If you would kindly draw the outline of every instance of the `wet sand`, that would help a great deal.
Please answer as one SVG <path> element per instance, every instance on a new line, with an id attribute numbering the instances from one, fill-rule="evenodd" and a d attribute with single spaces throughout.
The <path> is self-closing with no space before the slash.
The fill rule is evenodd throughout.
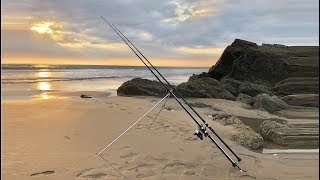
<path id="1" fill-rule="evenodd" d="M 174 111 L 163 110 L 151 128 L 148 128 L 162 105 L 159 106 L 117 142 L 99 156 L 95 155 L 141 116 L 160 99 L 149 97 L 112 97 L 102 93 L 86 92 L 94 98 L 86 99 L 80 99 L 78 92 L 71 93 L 51 93 L 45 98 L 40 96 L 27 100 L 2 100 L 2 153 L 2 178 L 7 179 L 32 179 L 36 177 L 52 179 L 209 179 L 318 179 L 319 171 L 319 154 L 263 154 L 251 151 L 229 140 L 230 134 L 234 131 L 232 127 L 222 125 L 211 120 L 208 116 L 213 113 L 221 113 L 226 112 L 244 117 L 272 119 L 280 117 L 262 111 L 250 109 L 244 104 L 225 100 L 213 99 L 192 99 L 191 101 L 201 102 L 212 105 L 212 108 L 196 108 L 199 112 L 216 130 L 243 160 L 239 165 L 247 172 L 241 173 L 234 169 L 218 149 L 209 141 L 196 139 L 193 134 L 196 127 L 192 121 L 173 99 L 168 100 L 166 108 Z"/>

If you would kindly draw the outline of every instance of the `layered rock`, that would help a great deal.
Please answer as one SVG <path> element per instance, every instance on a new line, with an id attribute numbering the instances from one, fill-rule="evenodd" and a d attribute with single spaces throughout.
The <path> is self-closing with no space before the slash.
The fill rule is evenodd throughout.
<path id="1" fill-rule="evenodd" d="M 225 78 L 234 79 L 240 81 L 245 81 L 256 84 L 269 86 L 267 94 L 270 94 L 270 89 L 279 95 L 304 94 L 319 94 L 319 46 L 288 46 L 276 44 L 264 44 L 260 46 L 254 43 L 242 40 L 236 39 L 231 45 L 227 47 L 218 61 L 208 72 L 208 76 L 219 80 Z M 237 84 L 230 82 L 225 84 L 229 91 L 236 95 Z M 243 93 L 249 94 L 245 92 L 239 92 Z"/>
<path id="2" fill-rule="evenodd" d="M 315 107 L 319 107 L 319 94 L 296 94 L 292 95 L 288 95 L 281 98 L 283 101 L 290 105 L 297 106 L 304 106 Z"/>
<path id="3" fill-rule="evenodd" d="M 243 81 L 248 81 L 256 83 L 265 84 L 271 84 L 277 82 L 286 78 L 288 74 L 288 64 L 286 61 L 286 57 L 284 53 L 280 53 L 258 45 L 254 43 L 242 40 L 236 39 L 231 45 L 227 47 L 218 61 L 214 67 L 209 70 L 208 75 L 213 78 L 220 79 L 223 77 L 227 76 L 231 78 Z"/>
<path id="4" fill-rule="evenodd" d="M 315 148 L 319 146 L 319 124 L 291 124 L 287 125 L 268 120 L 266 120 L 261 124 L 260 129 L 260 133 L 265 140 L 271 141 L 277 144 L 281 145 L 286 146 L 289 148 Z"/>

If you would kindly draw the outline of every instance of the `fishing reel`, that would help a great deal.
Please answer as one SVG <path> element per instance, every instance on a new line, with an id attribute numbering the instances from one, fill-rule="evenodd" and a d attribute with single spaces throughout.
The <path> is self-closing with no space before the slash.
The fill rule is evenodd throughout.
<path id="1" fill-rule="evenodd" d="M 194 135 L 196 135 L 199 139 L 203 140 L 203 137 L 207 137 L 209 135 L 207 131 L 206 132 L 206 127 L 202 125 L 201 124 L 197 130 L 196 128 Z"/>

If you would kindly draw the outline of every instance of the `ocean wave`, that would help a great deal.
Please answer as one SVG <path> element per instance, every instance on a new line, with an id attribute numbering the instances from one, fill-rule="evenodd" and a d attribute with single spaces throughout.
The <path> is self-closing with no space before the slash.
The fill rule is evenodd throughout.
<path id="1" fill-rule="evenodd" d="M 115 76 L 97 77 L 80 77 L 62 78 L 52 78 L 54 77 L 48 78 L 29 78 L 19 79 L 21 78 L 14 79 L 16 78 L 8 79 L 2 79 L 2 83 L 7 84 L 25 83 L 29 83 L 46 82 L 63 81 L 67 81 L 82 80 L 99 79 L 115 79 L 120 78 L 118 79 L 125 78 L 144 78 L 140 76 L 128 75 L 129 76 L 122 75 L 118 75 L 120 76 Z"/>

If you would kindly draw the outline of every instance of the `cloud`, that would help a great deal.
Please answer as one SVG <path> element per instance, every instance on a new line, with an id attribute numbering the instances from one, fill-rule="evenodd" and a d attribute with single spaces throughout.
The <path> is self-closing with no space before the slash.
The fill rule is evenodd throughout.
<path id="1" fill-rule="evenodd" d="M 71 0 L 67 1 L 61 0 L 52 1 L 46 0 L 3 0 L 2 5 L 2 28 L 4 41 L 2 42 L 3 52 L 9 56 L 28 54 L 42 56 L 63 56 L 73 58 L 130 58 L 134 55 L 124 45 L 121 40 L 99 16 L 103 16 L 114 23 L 141 51 L 149 57 L 157 59 L 166 59 L 171 58 L 182 60 L 191 59 L 200 60 L 217 59 L 224 48 L 236 38 L 241 38 L 260 43 L 275 43 L 291 45 L 318 45 L 319 31 L 319 2 L 315 0 L 302 1 L 298 0 L 263 0 L 259 1 L 245 0 L 165 0 L 161 1 L 149 0 L 121 0 L 117 1 L 93 0 L 89 1 L 81 0 Z M 34 25 L 42 22 L 54 22 L 46 33 L 38 34 L 30 30 Z M 5 29 L 6 25 L 11 27 Z"/>

